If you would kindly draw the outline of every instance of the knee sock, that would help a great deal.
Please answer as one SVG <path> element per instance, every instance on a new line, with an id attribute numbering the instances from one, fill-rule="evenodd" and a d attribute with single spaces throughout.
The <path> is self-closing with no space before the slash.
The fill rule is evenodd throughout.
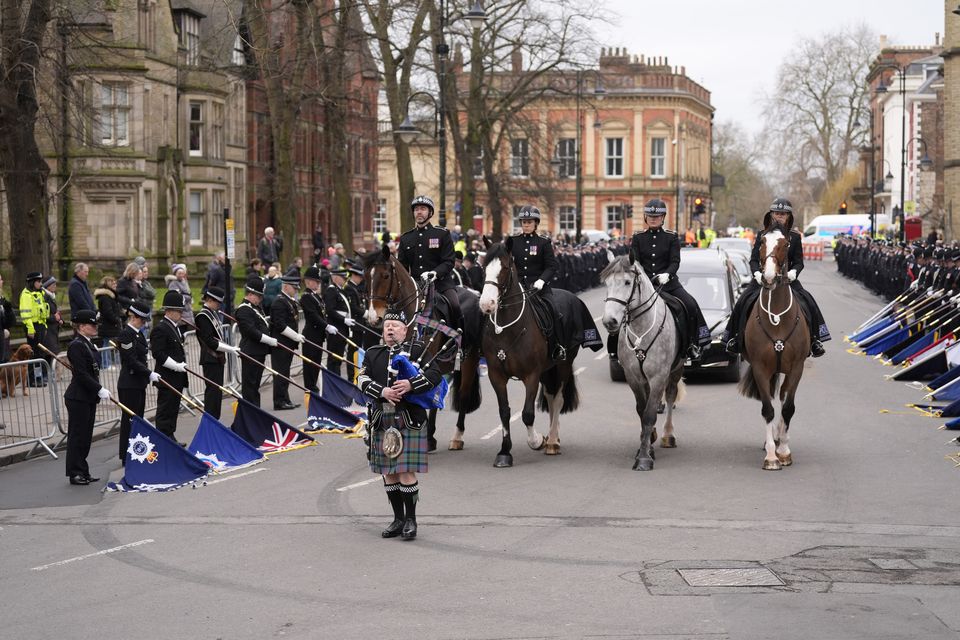
<path id="1" fill-rule="evenodd" d="M 404 520 L 404 500 L 401 491 L 401 483 L 385 484 L 384 485 L 386 493 L 392 507 L 395 520 Z"/>
<path id="2" fill-rule="evenodd" d="M 418 500 L 419 493 L 418 488 L 418 482 L 415 482 L 411 485 L 401 484 L 400 488 L 403 498 L 403 503 L 407 518 L 416 520 L 416 504 Z"/>

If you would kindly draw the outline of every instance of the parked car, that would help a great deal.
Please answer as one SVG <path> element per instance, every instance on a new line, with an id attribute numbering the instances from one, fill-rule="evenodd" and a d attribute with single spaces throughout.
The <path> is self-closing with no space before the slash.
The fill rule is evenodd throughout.
<path id="1" fill-rule="evenodd" d="M 721 248 L 729 253 L 733 252 L 745 254 L 749 261 L 749 256 L 752 251 L 752 245 L 747 239 L 735 237 L 723 237 L 715 239 L 711 246 L 715 248 Z"/>
<path id="2" fill-rule="evenodd" d="M 749 285 L 752 279 L 752 274 L 750 270 L 749 256 L 739 252 L 735 251 L 727 253 L 728 259 L 734 267 L 738 276 L 738 295 Z"/>

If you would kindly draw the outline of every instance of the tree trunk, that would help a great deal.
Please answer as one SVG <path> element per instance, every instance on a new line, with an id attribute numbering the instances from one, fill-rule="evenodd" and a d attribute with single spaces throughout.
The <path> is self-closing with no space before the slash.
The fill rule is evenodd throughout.
<path id="1" fill-rule="evenodd" d="M 346 75 L 347 38 L 350 27 L 349 14 L 350 9 L 341 3 L 334 22 L 333 47 L 325 46 L 321 49 L 325 60 L 324 71 L 325 80 L 324 88 L 328 98 L 324 103 L 325 117 L 327 125 L 327 138 L 333 194 L 332 210 L 336 218 L 335 224 L 338 239 L 344 246 L 345 254 L 352 255 L 354 250 L 353 225 L 355 212 L 352 212 L 349 173 L 350 169 L 347 154 L 347 117 L 346 108 L 348 97 L 348 85 Z"/>

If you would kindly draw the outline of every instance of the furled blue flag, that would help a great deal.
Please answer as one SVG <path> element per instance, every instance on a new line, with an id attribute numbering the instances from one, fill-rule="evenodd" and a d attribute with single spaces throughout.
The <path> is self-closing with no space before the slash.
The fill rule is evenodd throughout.
<path id="1" fill-rule="evenodd" d="M 141 417 L 136 416 L 132 418 L 129 442 L 126 455 L 124 478 L 118 483 L 108 483 L 106 491 L 140 492 L 167 491 L 203 480 L 209 472 L 209 467 L 172 439 L 162 433 Z"/>
<path id="2" fill-rule="evenodd" d="M 898 344 L 909 337 L 911 333 L 909 328 L 904 328 L 896 331 L 864 348 L 865 353 L 872 356 L 877 355 L 889 348 Z"/>
<path id="3" fill-rule="evenodd" d="M 960 430 L 960 417 L 955 419 L 951 420 L 944 424 L 943 428 L 947 430 Z"/>
<path id="4" fill-rule="evenodd" d="M 316 444 L 315 440 L 310 436 L 243 399 L 238 399 L 237 411 L 231 429 L 239 436 L 262 452 L 269 454 L 297 449 Z"/>
<path id="5" fill-rule="evenodd" d="M 849 336 L 849 340 L 854 343 L 858 343 L 897 323 L 897 320 L 889 317 L 881 319 L 860 331 Z"/>
<path id="6" fill-rule="evenodd" d="M 937 331 L 932 331 L 912 343 L 897 353 L 893 355 L 890 361 L 893 365 L 898 365 L 911 356 L 932 345 L 939 337 Z"/>
<path id="7" fill-rule="evenodd" d="M 311 392 L 309 396 L 307 422 L 309 427 L 305 430 L 308 434 L 314 432 L 327 433 L 353 433 L 365 419 L 365 413 L 353 413 L 330 402 L 317 393 Z"/>
<path id="8" fill-rule="evenodd" d="M 930 389 L 935 390 L 939 389 L 960 378 L 960 365 L 954 366 L 935 378 L 927 385 Z"/>
<path id="9" fill-rule="evenodd" d="M 323 398 L 339 407 L 344 408 L 348 407 L 353 403 L 363 406 L 366 402 L 360 389 L 351 383 L 327 370 L 323 370 L 321 375 L 322 381 L 322 385 L 321 394 Z"/>
<path id="10" fill-rule="evenodd" d="M 444 402 L 448 389 L 448 384 L 445 378 L 441 378 L 440 384 L 425 391 L 407 396 L 405 400 L 429 410 L 435 408 L 440 409 L 444 408 Z M 394 356 L 391 366 L 398 371 L 398 380 L 409 379 L 419 375 L 420 371 L 418 367 L 410 361 L 407 355 L 402 353 Z"/>
<path id="11" fill-rule="evenodd" d="M 200 460 L 207 464 L 213 472 L 224 472 L 258 464 L 266 459 L 263 453 L 232 431 L 209 414 L 204 413 L 193 439 L 188 449 Z"/>

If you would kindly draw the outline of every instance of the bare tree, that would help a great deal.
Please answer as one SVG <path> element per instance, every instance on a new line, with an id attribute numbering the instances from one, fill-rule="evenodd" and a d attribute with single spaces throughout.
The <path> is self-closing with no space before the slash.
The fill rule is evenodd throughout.
<path id="1" fill-rule="evenodd" d="M 786 173 L 798 171 L 819 176 L 831 183 L 839 178 L 853 159 L 856 149 L 865 142 L 866 130 L 862 124 L 870 86 L 865 81 L 871 58 L 876 52 L 876 37 L 870 29 L 862 25 L 827 33 L 817 38 L 801 39 L 786 56 L 778 71 L 775 90 L 765 98 L 765 135 L 779 168 Z"/>
<path id="2" fill-rule="evenodd" d="M 768 182 L 759 163 L 761 155 L 758 151 L 759 144 L 750 138 L 740 125 L 727 121 L 716 124 L 713 133 L 713 172 L 724 177 L 724 186 L 713 190 L 714 204 L 724 226 L 729 219 L 740 225 L 755 227 L 760 225 L 764 214 L 774 196 L 774 190 Z"/>

